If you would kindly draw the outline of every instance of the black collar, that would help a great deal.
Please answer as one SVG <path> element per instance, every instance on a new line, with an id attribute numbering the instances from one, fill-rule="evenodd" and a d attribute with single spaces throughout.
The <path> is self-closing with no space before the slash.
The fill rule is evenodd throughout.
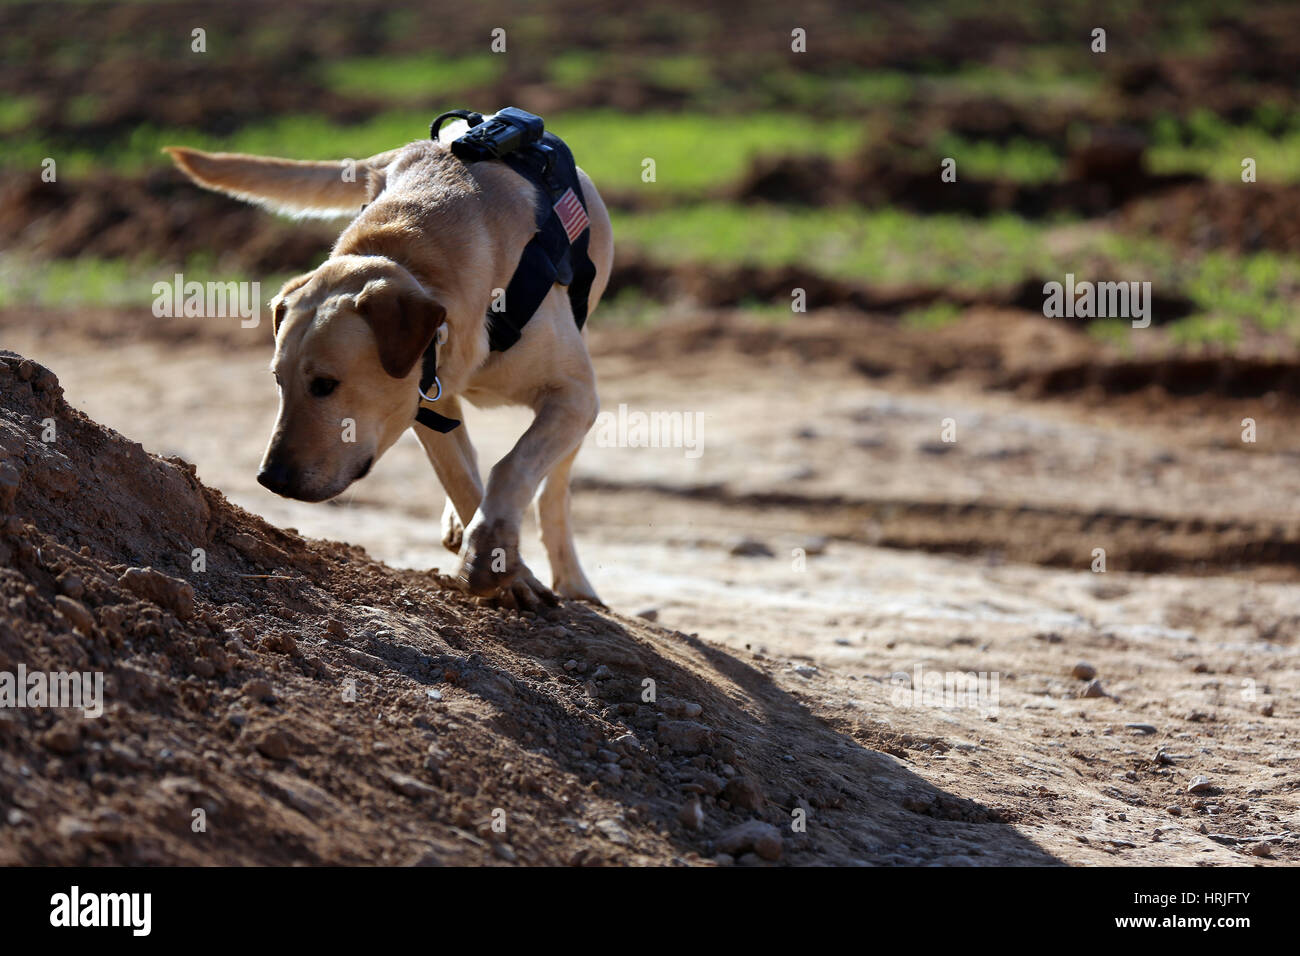
<path id="1" fill-rule="evenodd" d="M 415 418 L 416 422 L 440 433 L 448 433 L 460 425 L 460 421 L 442 415 L 430 408 L 423 406 L 425 401 L 434 402 L 441 397 L 442 387 L 437 375 L 437 333 L 422 357 L 422 370 L 419 388 L 421 403 L 416 412 Z"/>

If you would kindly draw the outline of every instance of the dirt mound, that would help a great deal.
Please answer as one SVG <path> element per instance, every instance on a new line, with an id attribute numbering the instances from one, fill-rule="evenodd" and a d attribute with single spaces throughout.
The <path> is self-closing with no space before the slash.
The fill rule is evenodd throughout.
<path id="1" fill-rule="evenodd" d="M 930 804 L 943 795 L 909 774 L 880 768 L 878 755 L 827 728 L 773 682 L 765 659 L 744 662 L 684 635 L 570 605 L 536 616 L 482 606 L 449 589 L 435 573 L 397 572 L 344 545 L 304 539 L 245 513 L 199 482 L 184 460 L 158 458 L 66 405 L 54 373 L 11 352 L 0 354 L 0 674 L 102 673 L 102 716 L 39 705 L 0 708 L 0 863 L 569 863 L 730 861 L 844 861 L 881 847 L 860 828 L 911 830 L 915 816 L 901 801 Z M 1013 835 L 994 840 L 1011 859 L 1047 860 Z M 829 825 L 796 834 L 788 823 L 799 808 Z M 951 851 L 950 835 L 934 830 L 934 847 L 931 856 Z"/>

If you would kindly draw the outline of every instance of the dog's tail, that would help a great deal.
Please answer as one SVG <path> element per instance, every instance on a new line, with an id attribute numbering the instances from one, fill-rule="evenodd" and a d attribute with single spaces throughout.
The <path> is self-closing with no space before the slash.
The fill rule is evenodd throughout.
<path id="1" fill-rule="evenodd" d="M 163 147 L 179 168 L 199 185 L 278 211 L 305 217 L 324 217 L 354 214 L 373 197 L 374 181 L 396 154 L 395 150 L 362 160 L 311 162 L 229 153 L 208 153 L 184 147 Z"/>

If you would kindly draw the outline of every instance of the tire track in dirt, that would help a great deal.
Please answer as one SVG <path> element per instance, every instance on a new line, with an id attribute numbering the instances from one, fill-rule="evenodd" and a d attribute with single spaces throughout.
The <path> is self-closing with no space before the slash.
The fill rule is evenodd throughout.
<path id="1" fill-rule="evenodd" d="M 1096 547 L 1106 549 L 1106 569 L 1145 573 L 1175 572 L 1198 574 L 1252 571 L 1270 579 L 1300 580 L 1300 519 L 1218 519 L 1117 510 L 1078 510 L 1058 505 L 986 502 L 935 501 L 776 492 L 736 492 L 718 484 L 682 485 L 648 482 L 624 482 L 586 477 L 574 481 L 576 491 L 625 497 L 632 492 L 707 504 L 711 507 L 760 512 L 771 521 L 784 517 L 790 527 L 800 527 L 811 535 L 893 549 L 964 555 L 990 555 L 1002 560 L 1053 567 L 1086 568 L 1092 564 Z"/>

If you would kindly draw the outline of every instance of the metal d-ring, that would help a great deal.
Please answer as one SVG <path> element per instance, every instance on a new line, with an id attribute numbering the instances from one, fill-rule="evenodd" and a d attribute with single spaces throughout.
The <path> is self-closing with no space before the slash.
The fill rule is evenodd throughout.
<path id="1" fill-rule="evenodd" d="M 434 383 L 437 387 L 437 391 L 435 395 L 430 398 L 421 387 L 417 384 L 417 391 L 422 400 L 432 403 L 438 401 L 442 393 L 442 387 L 438 377 L 435 373 L 434 379 Z"/>

